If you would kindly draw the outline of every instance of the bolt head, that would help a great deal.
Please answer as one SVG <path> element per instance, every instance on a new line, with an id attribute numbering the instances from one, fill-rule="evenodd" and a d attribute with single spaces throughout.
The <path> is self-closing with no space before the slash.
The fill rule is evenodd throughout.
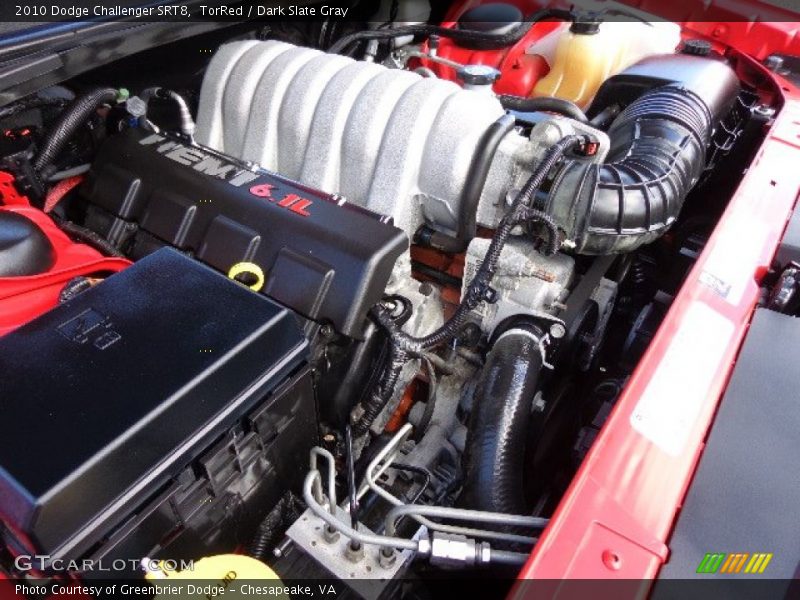
<path id="1" fill-rule="evenodd" d="M 784 63 L 784 59 L 780 56 L 776 55 L 770 55 L 764 59 L 763 63 L 770 71 L 777 72 L 782 68 Z"/>
<path id="2" fill-rule="evenodd" d="M 767 105 L 761 104 L 754 108 L 755 113 L 761 116 L 767 117 L 771 117 L 776 113 L 775 109 Z"/>
<path id="3" fill-rule="evenodd" d="M 500 71 L 488 65 L 474 64 L 469 64 L 462 67 L 458 71 L 457 75 L 464 83 L 474 85 L 492 85 L 501 75 Z"/>
<path id="4" fill-rule="evenodd" d="M 552 323 L 550 327 L 550 332 L 549 330 L 550 336 L 554 339 L 559 339 L 563 338 L 566 334 L 566 330 L 565 326 L 561 323 Z"/>

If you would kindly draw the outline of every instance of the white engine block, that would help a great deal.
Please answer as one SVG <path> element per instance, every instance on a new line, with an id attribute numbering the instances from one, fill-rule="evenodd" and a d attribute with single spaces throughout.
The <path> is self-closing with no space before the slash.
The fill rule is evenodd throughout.
<path id="1" fill-rule="evenodd" d="M 423 77 L 417 74 L 275 41 L 240 41 L 223 46 L 211 61 L 202 87 L 197 127 L 197 142 L 256 164 L 307 185 L 344 196 L 347 200 L 388 216 L 410 236 L 426 221 L 447 233 L 457 231 L 462 190 L 482 134 L 505 112 L 497 99 L 490 94 L 465 90 L 452 82 Z M 492 227 L 503 213 L 506 193 L 525 176 L 539 152 L 572 130 L 573 121 L 553 117 L 551 131 L 531 141 L 512 131 L 498 147 L 481 198 L 477 222 Z"/>

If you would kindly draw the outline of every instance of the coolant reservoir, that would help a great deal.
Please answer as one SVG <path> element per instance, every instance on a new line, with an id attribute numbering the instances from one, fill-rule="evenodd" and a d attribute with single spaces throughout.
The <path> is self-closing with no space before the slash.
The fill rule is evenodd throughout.
<path id="1" fill-rule="evenodd" d="M 680 41 L 680 27 L 674 23 L 633 21 L 615 22 L 602 22 L 593 17 L 579 18 L 567 28 L 550 35 L 559 35 L 549 73 L 537 82 L 532 91 L 531 96 L 553 96 L 572 101 L 582 107 L 587 107 L 604 80 L 649 55 L 673 52 Z"/>

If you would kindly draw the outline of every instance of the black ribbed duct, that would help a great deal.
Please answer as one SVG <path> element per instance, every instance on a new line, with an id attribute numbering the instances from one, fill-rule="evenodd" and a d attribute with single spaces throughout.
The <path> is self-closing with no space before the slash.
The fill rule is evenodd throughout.
<path id="1" fill-rule="evenodd" d="M 612 147 L 604 164 L 590 164 L 582 160 L 568 160 L 558 172 L 543 207 L 575 244 L 577 253 L 602 255 L 630 251 L 659 237 L 671 226 L 678 216 L 686 196 L 698 180 L 706 165 L 706 154 L 715 126 L 731 107 L 739 92 L 738 80 L 732 70 L 719 60 L 684 57 L 697 60 L 691 62 L 691 76 L 684 81 L 660 85 L 638 97 L 615 120 L 608 132 Z"/>

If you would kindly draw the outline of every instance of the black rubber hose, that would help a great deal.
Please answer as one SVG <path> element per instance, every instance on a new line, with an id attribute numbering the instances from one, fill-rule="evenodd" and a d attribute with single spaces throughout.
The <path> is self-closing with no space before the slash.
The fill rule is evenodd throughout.
<path id="1" fill-rule="evenodd" d="M 490 555 L 492 564 L 513 566 L 518 567 L 524 565 L 530 557 L 530 554 L 501 550 L 492 549 Z"/>
<path id="2" fill-rule="evenodd" d="M 613 104 L 606 107 L 591 119 L 590 118 L 589 124 L 593 127 L 600 129 L 603 129 L 615 119 L 621 111 L 621 107 L 617 104 Z"/>
<path id="3" fill-rule="evenodd" d="M 509 330 L 499 337 L 489 352 L 475 393 L 473 408 L 470 418 L 464 461 L 464 485 L 461 500 L 466 508 L 524 515 L 527 511 L 524 495 L 524 466 L 526 444 L 533 399 L 538 387 L 543 360 L 538 340 L 545 334 L 532 324 L 522 328 Z"/>
<path id="4" fill-rule="evenodd" d="M 180 120 L 180 132 L 192 139 L 196 129 L 196 125 L 193 118 L 187 101 L 179 94 L 175 91 L 159 87 L 151 87 L 142 91 L 140 97 L 144 102 L 148 110 L 150 102 L 153 98 L 168 99 L 174 102 L 178 108 Z M 144 116 L 140 118 L 140 122 L 143 127 L 152 129 L 157 132 L 161 129 L 148 119 L 146 111 Z"/>
<path id="5" fill-rule="evenodd" d="M 482 136 L 477 150 L 472 158 L 467 179 L 461 193 L 461 198 L 459 216 L 459 227 L 457 238 L 464 250 L 471 239 L 475 238 L 477 226 L 477 211 L 480 198 L 487 179 L 490 168 L 500 143 L 514 127 L 516 120 L 512 115 L 505 114 L 492 123 Z"/>
<path id="6" fill-rule="evenodd" d="M 512 30 L 501 34 L 423 24 L 392 28 L 361 31 L 343 37 L 336 42 L 328 49 L 328 53 L 337 54 L 342 52 L 357 42 L 371 40 L 384 40 L 407 36 L 428 35 L 435 35 L 448 38 L 465 47 L 484 50 L 504 48 L 514 44 L 523 38 L 536 22 L 550 18 L 570 20 L 574 17 L 570 11 L 557 9 L 543 9 L 533 13 Z"/>
<path id="7" fill-rule="evenodd" d="M 717 75 L 714 79 L 664 85 L 647 92 L 629 105 L 613 122 L 608 132 L 612 147 L 604 164 L 591 164 L 584 161 L 567 161 L 556 175 L 549 193 L 540 208 L 552 216 L 574 244 L 577 253 L 601 255 L 628 252 L 661 236 L 676 221 L 686 197 L 705 170 L 708 147 L 716 124 L 735 100 L 739 91 L 739 83 L 732 69 L 721 69 L 718 62 L 710 62 L 707 73 Z"/>
<path id="8" fill-rule="evenodd" d="M 112 88 L 96 88 L 79 96 L 68 105 L 60 115 L 46 136 L 33 163 L 35 170 L 42 176 L 46 175 L 45 171 L 51 167 L 54 161 L 70 139 L 89 118 L 100 105 L 113 102 L 118 98 L 118 91 Z"/>
<path id="9" fill-rule="evenodd" d="M 519 112 L 538 112 L 542 111 L 547 112 L 557 113 L 583 123 L 588 123 L 588 119 L 584 111 L 574 103 L 568 100 L 552 97 L 525 97 L 510 95 L 499 95 L 498 98 L 504 108 L 508 110 L 513 110 Z"/>

